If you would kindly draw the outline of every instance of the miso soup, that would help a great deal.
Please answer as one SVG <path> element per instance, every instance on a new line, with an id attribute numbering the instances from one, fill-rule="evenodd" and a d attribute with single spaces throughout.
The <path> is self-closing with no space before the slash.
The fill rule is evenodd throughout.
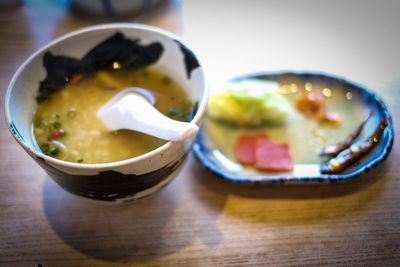
<path id="1" fill-rule="evenodd" d="M 141 133 L 127 130 L 111 131 L 107 129 L 96 115 L 97 110 L 119 91 L 127 87 L 139 87 L 148 90 L 156 99 L 155 106 L 159 111 L 174 119 L 187 121 L 192 109 L 192 104 L 184 90 L 174 81 L 169 77 L 153 69 L 142 69 L 140 70 L 122 70 L 109 72 L 103 71 L 98 71 L 91 77 L 67 86 L 63 89 L 54 93 L 47 99 L 38 104 L 37 110 L 33 118 L 33 133 L 38 145 L 45 154 L 66 161 L 82 163 L 102 163 L 118 161 L 141 155 L 157 148 L 167 141 Z"/>

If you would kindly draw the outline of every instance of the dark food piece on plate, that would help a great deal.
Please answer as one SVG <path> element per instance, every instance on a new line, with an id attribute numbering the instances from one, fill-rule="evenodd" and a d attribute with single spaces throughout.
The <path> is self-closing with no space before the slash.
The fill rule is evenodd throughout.
<path id="1" fill-rule="evenodd" d="M 337 144 L 333 146 L 329 146 L 325 147 L 320 151 L 319 156 L 326 156 L 333 157 L 335 156 L 345 149 L 346 149 L 351 146 L 358 137 L 362 131 L 365 125 L 369 119 L 372 115 L 372 111 L 365 120 L 358 126 L 356 130 L 347 137 L 344 141 Z"/>
<path id="2" fill-rule="evenodd" d="M 348 167 L 357 160 L 366 155 L 380 140 L 388 124 L 388 120 L 385 118 L 380 121 L 380 122 L 374 133 L 368 138 L 364 140 L 357 142 L 341 152 L 334 158 L 331 159 L 323 165 L 321 167 L 321 173 L 330 174 L 338 173 L 342 171 Z"/>

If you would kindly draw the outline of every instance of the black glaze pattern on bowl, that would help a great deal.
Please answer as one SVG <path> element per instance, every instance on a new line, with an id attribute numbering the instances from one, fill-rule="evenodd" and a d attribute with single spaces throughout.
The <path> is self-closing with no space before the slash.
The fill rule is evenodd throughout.
<path id="1" fill-rule="evenodd" d="M 207 169 L 219 177 L 230 182 L 248 184 L 273 184 L 314 182 L 313 183 L 344 181 L 352 179 L 359 176 L 373 168 L 386 159 L 392 148 L 394 140 L 394 131 L 392 119 L 388 109 L 382 99 L 372 91 L 361 85 L 353 82 L 348 81 L 343 78 L 318 72 L 314 73 L 306 72 L 275 72 L 273 73 L 258 73 L 246 75 L 233 79 L 233 81 L 238 81 L 252 78 L 279 82 L 292 79 L 303 80 L 312 83 L 322 83 L 328 86 L 345 88 L 351 91 L 356 92 L 360 95 L 360 99 L 364 105 L 369 107 L 374 106 L 377 114 L 381 119 L 385 118 L 388 120 L 388 124 L 381 139 L 376 146 L 375 153 L 371 152 L 353 165 L 353 169 L 337 174 L 321 174 L 317 176 L 301 176 L 295 177 L 291 175 L 264 175 L 261 173 L 257 175 L 239 175 L 223 169 L 214 161 L 210 155 L 211 152 L 205 144 L 206 135 L 205 137 L 204 125 L 200 130 L 192 147 L 195 156 L 203 165 Z"/>
<path id="2" fill-rule="evenodd" d="M 178 40 L 175 40 L 175 41 L 179 46 L 181 51 L 184 56 L 184 60 L 187 77 L 189 79 L 191 78 L 191 74 L 193 70 L 199 67 L 200 65 L 197 59 L 191 50 L 190 50 Z"/>
<path id="3" fill-rule="evenodd" d="M 24 139 L 23 138 L 16 127 L 15 128 L 15 124 L 12 122 L 11 123 L 10 121 L 9 128 L 14 136 L 16 136 L 14 137 L 22 142 L 24 142 Z"/>
<path id="4" fill-rule="evenodd" d="M 179 167 L 183 162 L 187 155 L 186 153 L 178 160 L 155 171 L 140 175 L 129 174 L 125 174 L 111 170 L 102 172 L 95 175 L 74 175 L 63 172 L 51 166 L 43 158 L 37 157 L 35 158 L 38 163 L 54 180 L 59 185 L 67 191 L 73 194 L 88 198 L 105 201 L 114 201 L 123 198 L 128 198 L 147 189 L 150 189 L 163 181 Z"/>
<path id="5" fill-rule="evenodd" d="M 198 110 L 199 104 L 199 103 L 200 102 L 196 101 L 193 106 L 192 112 L 190 113 L 188 117 L 188 121 L 192 121 L 196 114 Z"/>
<path id="6" fill-rule="evenodd" d="M 132 40 L 125 38 L 122 33 L 118 32 L 113 35 L 93 48 L 81 59 L 77 59 L 60 55 L 54 55 L 50 52 L 46 52 L 43 57 L 43 63 L 47 74 L 45 79 L 40 82 L 39 92 L 36 98 L 38 102 L 45 100 L 51 93 L 62 89 L 75 77 L 79 75 L 84 78 L 99 70 L 114 70 L 114 64 L 118 63 L 118 69 L 137 69 L 149 66 L 157 62 L 160 58 L 164 50 L 163 44 L 155 42 L 145 46 L 139 45 L 139 39 Z"/>

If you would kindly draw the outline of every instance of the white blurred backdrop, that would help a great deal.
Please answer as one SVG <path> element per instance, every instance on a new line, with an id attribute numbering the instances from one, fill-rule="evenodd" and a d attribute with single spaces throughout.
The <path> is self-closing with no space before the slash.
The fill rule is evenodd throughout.
<path id="1" fill-rule="evenodd" d="M 287 70 L 314 70 L 327 72 L 342 76 L 378 90 L 400 79 L 400 0 L 367 1 L 363 0 L 305 0 L 301 1 L 275 0 L 232 0 L 228 1 L 194 0 L 183 0 L 182 5 L 184 27 L 183 36 L 187 42 L 199 55 L 205 66 L 212 85 L 233 76 L 254 71 Z"/>

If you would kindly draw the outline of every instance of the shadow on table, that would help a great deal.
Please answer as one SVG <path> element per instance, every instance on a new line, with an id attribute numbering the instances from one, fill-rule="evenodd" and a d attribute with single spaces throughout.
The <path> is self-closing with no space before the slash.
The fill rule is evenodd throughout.
<path id="1" fill-rule="evenodd" d="M 221 236 L 215 224 L 220 212 L 213 212 L 203 216 L 201 211 L 202 207 L 187 205 L 187 197 L 193 193 L 187 191 L 189 180 L 180 175 L 173 182 L 152 196 L 127 204 L 105 204 L 71 195 L 58 186 L 50 177 L 46 177 L 43 192 L 43 205 L 48 222 L 57 234 L 65 243 L 82 253 L 95 258 L 109 261 L 144 262 L 175 253 L 199 240 L 206 246 L 215 246 L 221 242 Z M 188 169 L 183 173 L 189 173 L 187 163 L 182 169 Z"/>
<path id="2" fill-rule="evenodd" d="M 154 261 L 161 257 L 179 252 L 199 241 L 207 247 L 216 247 L 223 242 L 224 236 L 217 226 L 227 220 L 231 226 L 232 218 L 248 223 L 260 223 L 266 226 L 270 225 L 308 225 L 336 223 L 347 217 L 354 217 L 366 210 L 375 203 L 389 182 L 379 177 L 384 177 L 388 169 L 386 163 L 357 179 L 345 183 L 291 186 L 248 186 L 228 183 L 212 175 L 190 156 L 181 173 L 174 181 L 159 192 L 147 198 L 126 205 L 101 204 L 73 196 L 67 193 L 47 177 L 44 187 L 43 198 L 43 205 L 49 224 L 64 242 L 80 252 L 92 257 L 109 261 L 139 262 Z"/>
<path id="3" fill-rule="evenodd" d="M 134 203 L 118 205 L 97 203 L 73 196 L 65 192 L 47 176 L 44 187 L 43 200 L 44 209 L 49 223 L 60 238 L 73 248 L 92 257 L 106 260 L 115 261 L 130 258 L 146 259 L 156 255 L 163 255 L 172 253 L 179 250 L 191 241 L 183 239 L 181 244 L 174 246 L 167 246 L 163 237 L 163 231 L 173 214 L 177 201 L 177 197 L 164 191 L 160 194 Z M 158 206 L 162 206 L 164 210 L 160 210 Z"/>
<path id="4" fill-rule="evenodd" d="M 272 223 L 292 224 L 321 223 L 334 220 L 339 220 L 349 216 L 355 216 L 365 210 L 375 202 L 384 189 L 387 182 L 384 178 L 389 169 L 389 165 L 395 163 L 389 156 L 389 159 L 376 168 L 371 170 L 362 176 L 346 182 L 342 182 L 322 184 L 287 185 L 254 185 L 236 184 L 220 179 L 202 167 L 200 163 L 196 162 L 193 166 L 193 172 L 197 174 L 196 184 L 198 188 L 202 187 L 206 190 L 220 194 L 220 198 L 225 199 L 224 208 L 224 214 L 230 216 L 234 216 L 241 219 L 255 222 Z M 212 199 L 203 199 L 210 208 L 214 209 L 214 204 Z M 215 207 L 220 210 L 221 202 Z"/>

